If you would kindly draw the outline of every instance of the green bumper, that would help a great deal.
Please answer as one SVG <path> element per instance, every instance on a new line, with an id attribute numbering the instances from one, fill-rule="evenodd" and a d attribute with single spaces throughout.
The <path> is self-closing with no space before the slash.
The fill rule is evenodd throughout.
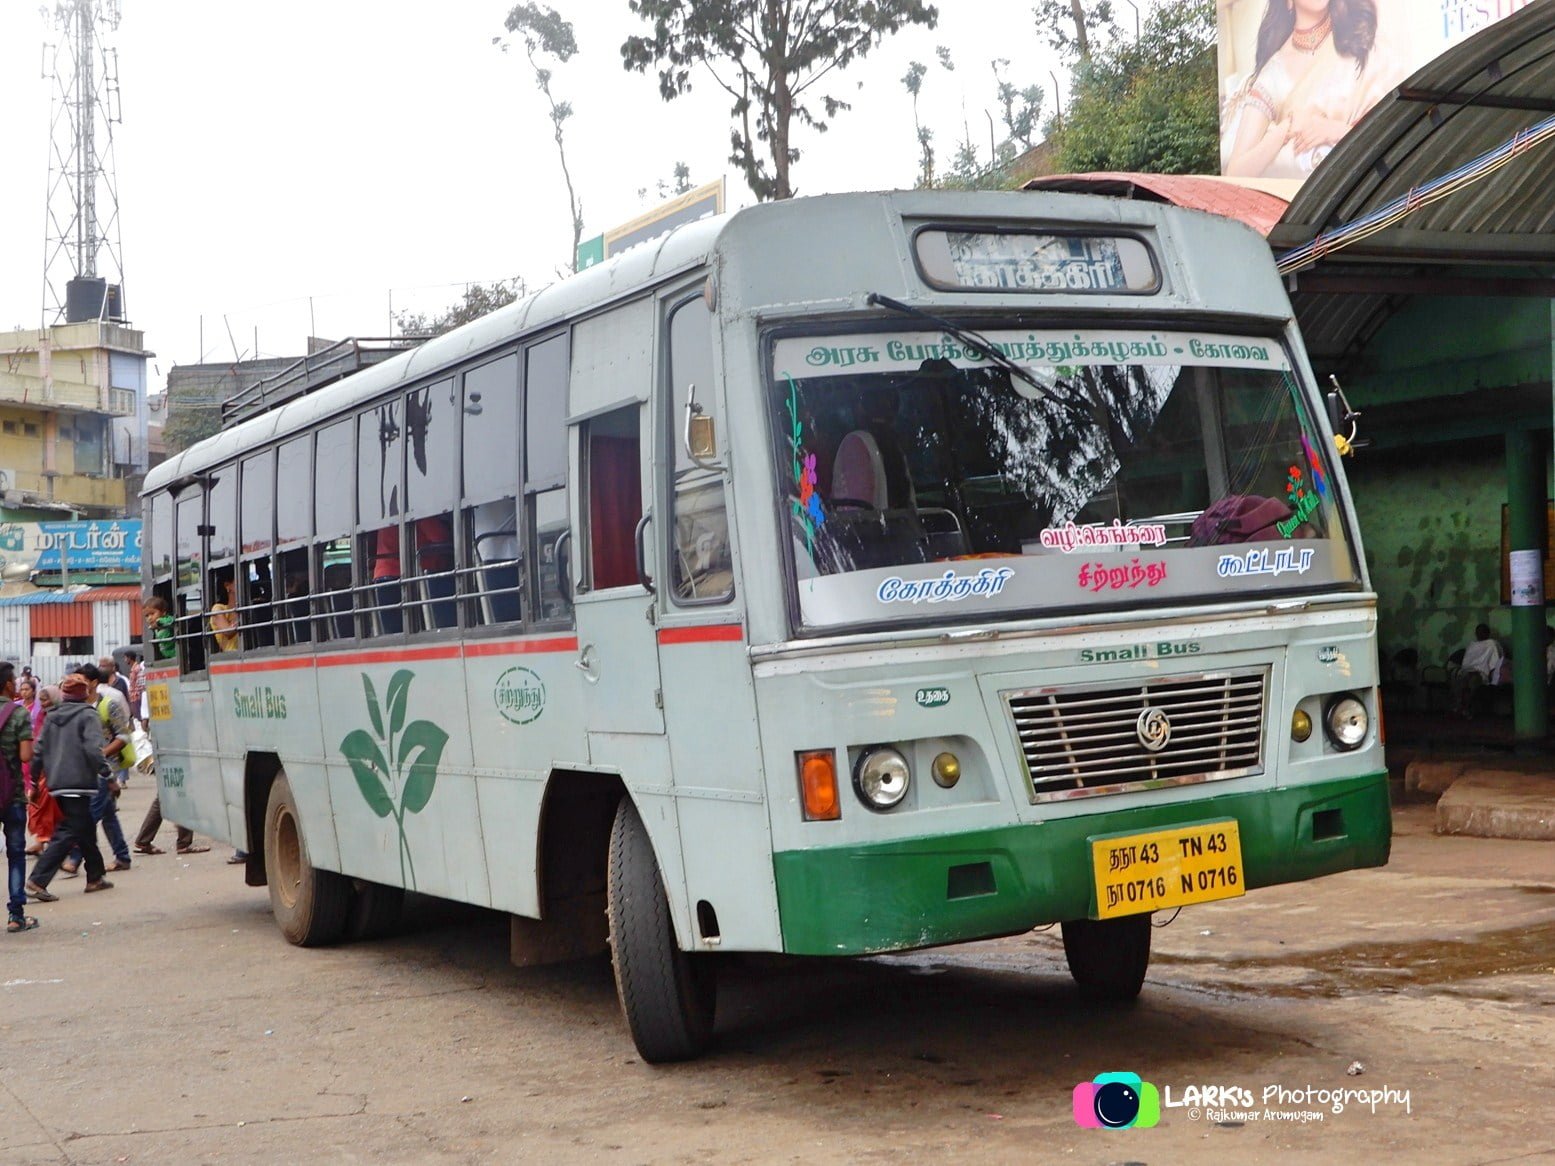
<path id="1" fill-rule="evenodd" d="M 1299 881 L 1350 869 L 1385 865 L 1389 856 L 1391 825 L 1387 773 L 1377 774 L 1277 790 L 1227 795 L 1177 804 L 1120 809 L 1099 806 L 1097 814 L 950 835 L 857 846 L 776 853 L 774 863 L 785 952 L 809 955 L 853 955 L 917 948 L 1022 932 L 1046 923 L 1089 916 L 1094 908 L 1090 838 L 1155 830 L 1220 818 L 1238 820 L 1247 888 Z"/>

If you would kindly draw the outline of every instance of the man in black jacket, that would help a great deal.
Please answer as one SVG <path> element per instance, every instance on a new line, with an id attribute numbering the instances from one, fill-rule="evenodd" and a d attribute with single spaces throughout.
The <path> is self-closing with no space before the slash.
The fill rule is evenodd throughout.
<path id="1" fill-rule="evenodd" d="M 58 899 L 47 888 L 72 846 L 80 844 L 86 867 L 88 893 L 108 889 L 114 885 L 104 878 L 105 864 L 96 840 L 96 826 L 91 813 L 91 799 L 98 789 L 98 776 L 107 772 L 102 725 L 96 709 L 88 701 L 88 683 L 75 673 L 59 683 L 65 703 L 49 712 L 38 738 L 33 763 L 34 777 L 45 776 L 62 812 L 64 818 L 36 864 L 25 890 L 35 901 L 50 902 Z"/>

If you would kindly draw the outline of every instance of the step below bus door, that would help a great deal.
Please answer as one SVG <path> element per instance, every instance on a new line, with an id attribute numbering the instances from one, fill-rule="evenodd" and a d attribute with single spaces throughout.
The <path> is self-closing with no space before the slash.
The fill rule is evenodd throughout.
<path id="1" fill-rule="evenodd" d="M 579 462 L 573 479 L 584 484 L 575 504 L 576 553 L 572 554 L 578 651 L 575 663 L 583 678 L 583 706 L 591 753 L 619 751 L 595 735 L 664 735 L 656 627 L 657 605 L 652 517 L 645 500 L 652 497 L 648 475 L 652 463 L 644 446 L 643 405 L 632 402 L 577 423 L 573 451 Z M 662 751 L 662 744 L 643 741 L 646 759 Z M 616 764 L 616 759 L 594 756 L 595 763 Z M 616 743 L 629 753 L 630 741 Z"/>

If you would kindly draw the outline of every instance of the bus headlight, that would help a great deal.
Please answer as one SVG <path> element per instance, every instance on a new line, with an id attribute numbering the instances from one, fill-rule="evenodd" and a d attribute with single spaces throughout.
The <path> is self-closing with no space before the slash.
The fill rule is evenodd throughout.
<path id="1" fill-rule="evenodd" d="M 1360 697 L 1352 693 L 1342 693 L 1330 698 L 1324 709 L 1324 728 L 1329 741 L 1338 749 L 1348 751 L 1358 748 L 1366 738 L 1369 728 L 1369 715 Z"/>
<path id="2" fill-rule="evenodd" d="M 862 751 L 854 767 L 854 785 L 859 797 L 868 808 L 879 811 L 890 810 L 900 803 L 907 794 L 910 783 L 910 770 L 907 760 L 898 750 L 888 747 L 874 747 Z"/>

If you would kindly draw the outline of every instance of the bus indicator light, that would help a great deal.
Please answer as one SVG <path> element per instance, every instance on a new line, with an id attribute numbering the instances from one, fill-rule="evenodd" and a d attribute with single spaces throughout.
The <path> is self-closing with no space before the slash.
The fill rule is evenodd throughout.
<path id="1" fill-rule="evenodd" d="M 804 819 L 814 821 L 836 820 L 840 818 L 840 801 L 836 776 L 835 755 L 831 749 L 797 753 Z"/>

